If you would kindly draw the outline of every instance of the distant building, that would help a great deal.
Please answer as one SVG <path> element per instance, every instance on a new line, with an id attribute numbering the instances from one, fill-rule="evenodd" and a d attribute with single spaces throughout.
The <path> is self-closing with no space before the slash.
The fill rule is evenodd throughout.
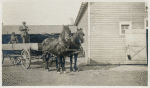
<path id="1" fill-rule="evenodd" d="M 63 26 L 64 25 L 27 25 L 30 30 L 28 33 L 29 33 L 30 39 L 30 43 L 42 43 L 44 39 L 45 39 L 49 37 L 54 38 L 58 38 L 61 32 L 62 32 Z M 12 32 L 16 32 L 15 33 L 18 37 L 20 43 L 22 43 L 22 40 L 20 34 L 21 36 L 21 32 L 18 30 L 22 28 L 21 26 L 23 25 L 3 25 L 2 30 L 2 41 L 4 41 L 3 44 L 9 43 L 7 42 L 10 41 L 10 37 L 12 33 Z M 73 26 L 69 25 L 69 29 L 70 29 L 72 33 L 76 33 L 77 29 L 77 27 L 72 25 Z"/>

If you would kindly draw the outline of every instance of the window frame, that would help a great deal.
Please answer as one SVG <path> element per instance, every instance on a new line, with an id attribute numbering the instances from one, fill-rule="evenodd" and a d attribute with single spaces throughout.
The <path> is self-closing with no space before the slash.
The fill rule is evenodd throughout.
<path id="1" fill-rule="evenodd" d="M 125 21 L 123 22 L 119 22 L 119 27 L 120 35 L 125 35 L 127 33 L 123 34 L 122 33 L 122 28 L 121 30 L 122 27 L 120 26 L 125 25 L 129 25 L 129 29 L 131 29 L 132 25 L 132 22 L 130 21 Z"/>
<path id="2" fill-rule="evenodd" d="M 148 22 L 148 18 L 144 18 L 144 29 L 148 29 L 148 27 L 146 27 L 146 19 Z"/>
<path id="3" fill-rule="evenodd" d="M 148 9 L 146 9 L 147 6 L 148 8 L 148 2 L 145 2 L 145 12 L 146 10 L 148 13 Z"/>

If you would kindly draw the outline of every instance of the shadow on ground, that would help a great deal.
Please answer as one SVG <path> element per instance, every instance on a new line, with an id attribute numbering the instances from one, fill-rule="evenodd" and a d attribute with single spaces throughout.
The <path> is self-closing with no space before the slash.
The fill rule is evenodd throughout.
<path id="1" fill-rule="evenodd" d="M 92 70 L 107 70 L 118 67 L 119 66 L 121 65 L 113 65 L 102 63 L 98 63 L 95 61 L 96 64 L 94 65 L 88 65 L 84 63 L 79 63 L 81 64 L 77 65 L 78 71 Z M 44 61 L 34 61 L 36 62 L 31 62 L 31 68 L 33 69 L 44 68 L 45 64 L 45 63 L 42 62 Z M 54 61 L 51 66 L 50 68 L 49 66 L 49 70 L 52 71 L 56 70 L 56 62 Z M 70 63 L 71 62 L 67 61 L 65 63 L 65 69 L 70 69 Z M 72 67 L 74 67 L 74 63 L 73 62 Z M 38 65 L 39 66 L 34 66 L 34 65 Z M 32 67 L 33 66 L 35 67 Z"/>

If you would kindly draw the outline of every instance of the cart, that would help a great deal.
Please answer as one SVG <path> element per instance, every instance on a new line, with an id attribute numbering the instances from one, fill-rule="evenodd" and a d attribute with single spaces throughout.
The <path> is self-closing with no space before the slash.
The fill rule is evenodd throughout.
<path id="1" fill-rule="evenodd" d="M 6 57 L 10 57 L 10 59 L 13 65 L 14 64 L 19 64 L 21 62 L 23 68 L 28 69 L 30 67 L 31 61 L 31 60 L 36 59 L 41 59 L 43 55 L 42 52 L 42 43 L 18 43 L 14 44 L 2 44 L 2 63 L 4 62 L 4 58 Z M 4 54 L 3 52 L 8 50 L 16 51 L 20 51 L 20 53 L 13 55 L 4 55 Z M 66 52 L 71 52 L 69 51 L 76 52 L 82 52 L 81 48 L 80 50 L 78 49 L 66 49 Z M 55 55 L 51 55 L 50 59 L 48 59 L 52 61 L 53 59 L 54 61 Z"/>

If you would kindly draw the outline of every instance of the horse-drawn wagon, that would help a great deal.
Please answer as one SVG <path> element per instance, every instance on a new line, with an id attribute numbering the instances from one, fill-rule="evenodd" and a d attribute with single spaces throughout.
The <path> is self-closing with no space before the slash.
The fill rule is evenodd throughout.
<path id="1" fill-rule="evenodd" d="M 18 43 L 14 44 L 2 44 L 2 62 L 3 64 L 4 60 L 5 57 L 9 57 L 13 65 L 14 64 L 19 64 L 21 61 L 21 63 L 23 67 L 24 68 L 28 69 L 30 67 L 31 61 L 31 60 L 36 59 L 41 59 L 42 57 L 42 43 Z M 18 51 L 18 53 L 16 54 L 12 54 L 14 55 L 9 54 L 7 55 L 3 53 L 4 51 L 8 51 L 9 50 L 14 51 L 14 52 Z M 82 50 L 74 49 L 69 49 L 65 50 L 68 52 L 70 51 L 79 52 Z M 52 55 L 51 54 L 50 60 L 54 60 L 54 56 Z M 40 51 L 40 55 L 39 52 L 38 55 L 36 51 Z"/>
<path id="2" fill-rule="evenodd" d="M 60 62 L 59 64 L 61 57 L 65 62 L 65 57 L 75 52 L 77 53 L 82 52 L 81 45 L 82 42 L 83 44 L 83 40 L 84 32 L 83 34 L 82 30 L 77 30 L 74 37 L 71 37 L 70 32 L 69 30 L 68 32 L 68 28 L 63 28 L 62 34 L 61 32 L 60 35 L 57 39 L 51 38 L 49 38 L 43 39 L 42 43 L 23 43 L 7 44 L 2 44 L 2 52 L 6 51 L 10 51 L 17 52 L 17 54 L 10 55 L 7 55 L 3 53 L 3 57 L 2 62 L 4 61 L 4 57 L 9 56 L 12 62 L 15 62 L 12 64 L 16 64 L 21 62 L 22 66 L 27 69 L 30 67 L 31 61 L 31 60 L 36 58 L 37 59 L 45 58 L 46 54 L 45 52 L 48 52 L 50 57 L 48 57 L 48 60 L 52 60 L 51 61 L 57 57 L 58 59 L 58 72 L 60 67 Z M 70 39 L 70 44 L 69 42 Z M 75 47 L 74 45 L 75 43 Z"/>

